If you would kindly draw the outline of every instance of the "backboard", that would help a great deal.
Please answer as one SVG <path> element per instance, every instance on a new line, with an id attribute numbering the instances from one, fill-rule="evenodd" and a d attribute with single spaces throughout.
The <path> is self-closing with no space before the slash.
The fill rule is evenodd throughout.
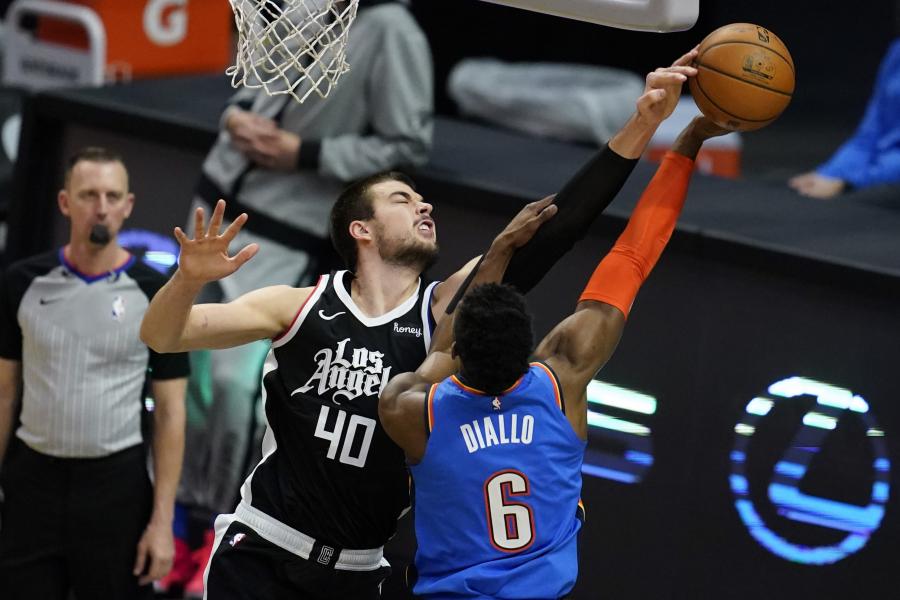
<path id="1" fill-rule="evenodd" d="M 624 29 L 661 32 L 680 31 L 690 29 L 696 22 L 699 12 L 699 0 L 482 0 L 489 2 Z"/>

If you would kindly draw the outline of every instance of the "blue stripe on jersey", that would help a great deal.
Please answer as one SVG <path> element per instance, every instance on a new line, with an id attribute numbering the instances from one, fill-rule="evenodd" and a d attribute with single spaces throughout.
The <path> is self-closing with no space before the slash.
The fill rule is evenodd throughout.
<path id="1" fill-rule="evenodd" d="M 415 484 L 415 528 L 419 546 L 415 561 L 419 576 L 413 592 L 429 598 L 490 598 L 495 599 L 560 598 L 572 589 L 577 575 L 576 537 L 582 523 L 576 517 L 581 489 L 581 469 L 586 442 L 579 439 L 558 405 L 554 375 L 540 364 L 534 364 L 516 386 L 498 397 L 484 395 L 449 378 L 438 385 L 431 404 L 432 429 L 423 460 L 411 468 Z"/>

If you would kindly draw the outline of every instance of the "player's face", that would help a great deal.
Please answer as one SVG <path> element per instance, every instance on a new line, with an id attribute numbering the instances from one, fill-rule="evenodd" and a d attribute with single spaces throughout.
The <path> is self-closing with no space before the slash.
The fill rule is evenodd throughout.
<path id="1" fill-rule="evenodd" d="M 406 184 L 398 181 L 385 181 L 375 185 L 369 190 L 373 200 L 374 216 L 372 220 L 376 243 L 381 257 L 384 261 L 399 264 L 417 266 L 424 268 L 433 261 L 437 254 L 436 227 L 431 215 L 432 206 L 424 201 L 423 197 Z"/>
<path id="2" fill-rule="evenodd" d="M 125 220 L 129 217 L 134 203 L 134 196 L 128 192 L 128 177 L 124 166 L 119 162 L 106 162 L 80 161 L 73 168 L 66 186 L 59 194 L 59 204 L 61 212 L 70 219 L 72 239 L 87 240 L 100 245 L 104 244 L 102 232 L 104 228 L 108 232 L 107 241 L 115 238 Z M 98 226 L 101 231 L 99 238 L 97 232 Z"/>

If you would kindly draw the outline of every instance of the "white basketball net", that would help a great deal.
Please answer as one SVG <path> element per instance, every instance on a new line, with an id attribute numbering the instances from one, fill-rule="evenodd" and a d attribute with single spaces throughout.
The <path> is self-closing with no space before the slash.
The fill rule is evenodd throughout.
<path id="1" fill-rule="evenodd" d="M 262 88 L 268 95 L 289 94 L 302 103 L 313 93 L 325 98 L 349 67 L 345 55 L 349 29 L 357 14 L 358 0 L 229 0 L 234 12 L 239 37 L 235 64 L 226 70 L 234 87 Z"/>

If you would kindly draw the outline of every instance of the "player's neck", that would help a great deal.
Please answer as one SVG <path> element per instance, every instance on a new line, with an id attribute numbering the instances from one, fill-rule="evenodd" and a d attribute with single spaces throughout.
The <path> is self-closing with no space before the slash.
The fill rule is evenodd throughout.
<path id="1" fill-rule="evenodd" d="M 417 268 L 406 266 L 393 265 L 379 261 L 378 263 L 360 264 L 350 287 L 351 296 L 354 302 L 365 315 L 372 317 L 379 316 L 389 312 L 401 304 L 413 294 L 418 284 L 420 272 Z"/>
<path id="2" fill-rule="evenodd" d="M 80 272 L 87 275 L 95 275 L 113 271 L 127 261 L 129 253 L 114 241 L 102 246 L 88 242 L 71 241 L 63 250 L 65 259 Z"/>

